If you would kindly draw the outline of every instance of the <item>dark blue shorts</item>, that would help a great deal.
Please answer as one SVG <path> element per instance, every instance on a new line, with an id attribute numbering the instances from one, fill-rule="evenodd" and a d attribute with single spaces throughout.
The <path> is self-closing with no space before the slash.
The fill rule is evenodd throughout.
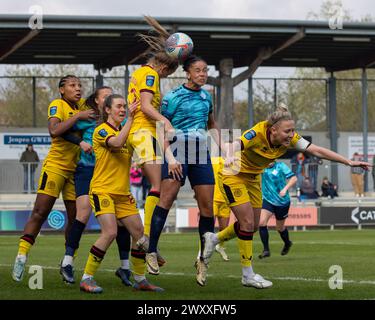
<path id="1" fill-rule="evenodd" d="M 89 189 L 94 170 L 94 166 L 82 166 L 78 165 L 74 176 L 75 186 L 76 197 L 89 194 Z"/>
<path id="2" fill-rule="evenodd" d="M 290 203 L 286 206 L 276 206 L 263 199 L 262 208 L 263 209 L 265 209 L 269 211 L 275 215 L 276 220 L 285 220 L 288 216 L 289 209 L 290 207 Z"/>
<path id="3" fill-rule="evenodd" d="M 208 156 L 207 163 L 203 164 L 182 164 L 183 173 L 183 177 L 180 181 L 182 186 L 184 185 L 187 177 L 189 178 L 190 184 L 192 188 L 197 185 L 215 185 L 215 182 L 213 170 L 210 158 Z M 167 178 L 173 179 L 173 176 L 168 174 L 168 164 L 166 161 L 162 166 L 162 180 Z"/>

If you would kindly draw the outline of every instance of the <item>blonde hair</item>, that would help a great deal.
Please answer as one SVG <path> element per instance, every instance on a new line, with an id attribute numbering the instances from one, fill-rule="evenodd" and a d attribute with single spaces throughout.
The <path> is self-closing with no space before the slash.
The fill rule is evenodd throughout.
<path id="1" fill-rule="evenodd" d="M 268 124 L 269 126 L 273 126 L 280 121 L 286 121 L 293 120 L 291 113 L 290 113 L 287 105 L 283 103 L 280 103 L 274 112 L 269 115 L 267 119 Z"/>
<path id="2" fill-rule="evenodd" d="M 156 65 L 165 64 L 171 72 L 172 71 L 176 70 L 178 66 L 178 59 L 174 58 L 167 54 L 165 49 L 166 41 L 169 38 L 170 34 L 166 29 L 161 26 L 157 20 L 150 16 L 144 16 L 144 18 L 148 24 L 152 27 L 152 31 L 157 35 L 147 34 L 137 34 L 138 37 L 150 47 L 128 63 L 131 64 L 140 58 L 144 57 L 148 58 L 148 63 L 152 63 Z"/>

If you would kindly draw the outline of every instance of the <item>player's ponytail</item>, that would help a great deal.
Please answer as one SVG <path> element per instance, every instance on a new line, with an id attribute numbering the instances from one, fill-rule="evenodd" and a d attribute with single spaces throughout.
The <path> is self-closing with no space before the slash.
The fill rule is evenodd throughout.
<path id="1" fill-rule="evenodd" d="M 283 103 L 280 103 L 274 112 L 269 115 L 267 119 L 268 124 L 269 126 L 273 126 L 277 123 L 281 121 L 286 121 L 293 120 L 291 113 L 289 111 L 288 106 Z"/>
<path id="2" fill-rule="evenodd" d="M 172 72 L 177 69 L 178 65 L 178 59 L 174 58 L 167 54 L 165 50 L 166 41 L 170 35 L 168 31 L 163 27 L 159 23 L 157 20 L 150 16 L 143 16 L 146 21 L 153 29 L 149 31 L 155 34 L 136 34 L 140 39 L 148 45 L 148 49 L 141 54 L 130 61 L 129 60 L 129 65 L 141 58 L 146 58 L 148 62 L 157 65 L 166 64 L 168 68 Z"/>

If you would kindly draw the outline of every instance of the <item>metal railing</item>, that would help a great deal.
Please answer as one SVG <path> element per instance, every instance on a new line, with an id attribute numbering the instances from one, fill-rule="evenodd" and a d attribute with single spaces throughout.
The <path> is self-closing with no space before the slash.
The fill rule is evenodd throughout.
<path id="1" fill-rule="evenodd" d="M 13 193 L 17 194 L 24 193 L 35 193 L 37 189 L 37 185 L 40 173 L 41 165 L 40 163 L 31 163 L 21 162 L 14 160 L 0 160 L 0 193 Z"/>

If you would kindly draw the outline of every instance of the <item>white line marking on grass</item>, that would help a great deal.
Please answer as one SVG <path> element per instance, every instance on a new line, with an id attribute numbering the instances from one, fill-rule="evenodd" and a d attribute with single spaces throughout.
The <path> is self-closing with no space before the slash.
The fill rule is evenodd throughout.
<path id="1" fill-rule="evenodd" d="M 312 278 L 296 277 L 266 277 L 267 279 L 274 280 L 289 281 L 312 282 L 327 282 L 329 279 Z M 343 280 L 343 283 L 349 284 L 370 285 L 375 285 L 375 280 L 359 280 L 361 281 L 353 280 Z M 179 276 L 194 277 L 195 274 L 169 272 L 161 272 L 160 275 L 175 276 Z M 43 269 L 52 270 L 59 270 L 59 267 L 47 266 L 42 266 Z M 115 272 L 117 269 L 101 269 L 98 271 L 111 272 Z M 240 276 L 231 275 L 227 275 L 226 278 L 231 278 L 240 279 Z M 0 264 L 0 267 L 13 267 L 13 265 L 9 264 Z M 78 268 L 74 270 L 80 271 L 84 271 L 84 268 Z M 214 276 L 217 277 L 217 275 L 208 274 L 209 278 Z"/>
<path id="2" fill-rule="evenodd" d="M 355 246 L 374 246 L 375 244 L 374 242 L 351 242 L 333 241 L 293 241 L 293 244 L 300 244 L 319 245 L 336 245 Z M 271 241 L 269 242 L 273 244 L 282 243 L 281 241 Z"/>

